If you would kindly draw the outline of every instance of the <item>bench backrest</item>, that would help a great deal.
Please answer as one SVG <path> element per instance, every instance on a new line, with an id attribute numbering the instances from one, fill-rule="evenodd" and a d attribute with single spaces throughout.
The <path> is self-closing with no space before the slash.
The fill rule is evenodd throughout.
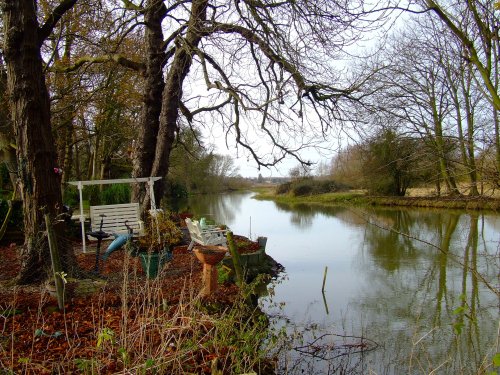
<path id="1" fill-rule="evenodd" d="M 198 240 L 203 241 L 202 231 L 199 222 L 195 220 L 193 222 L 190 218 L 186 218 L 185 221 L 190 234 L 192 238 L 196 238 Z"/>
<path id="2" fill-rule="evenodd" d="M 139 235 L 140 236 L 144 234 L 143 222 L 141 221 L 140 214 L 140 208 L 138 203 L 128 203 L 124 204 L 104 205 L 90 207 L 90 213 L 91 227 L 92 231 L 97 231 L 100 229 L 101 215 L 105 215 L 103 218 L 103 224 L 102 229 L 104 232 L 116 234 L 124 234 L 128 233 L 127 227 L 125 225 L 125 220 L 133 230 L 135 235 Z"/>
<path id="3" fill-rule="evenodd" d="M 215 228 L 215 227 L 204 230 L 199 222 L 195 220 L 193 221 L 188 218 L 185 221 L 189 231 L 191 238 L 191 243 L 188 247 L 188 251 L 193 247 L 195 242 L 202 245 L 220 245 L 227 246 L 226 236 L 225 238 L 226 231 L 224 230 Z"/>

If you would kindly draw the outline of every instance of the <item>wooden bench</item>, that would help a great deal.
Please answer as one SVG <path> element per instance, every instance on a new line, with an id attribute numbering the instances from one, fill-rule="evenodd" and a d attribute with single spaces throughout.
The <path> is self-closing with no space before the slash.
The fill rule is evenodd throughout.
<path id="1" fill-rule="evenodd" d="M 101 219 L 103 219 L 102 231 L 115 235 L 124 234 L 128 234 L 128 229 L 125 223 L 131 228 L 133 229 L 134 236 L 140 236 L 144 235 L 144 226 L 141 220 L 139 203 L 128 203 L 124 204 L 90 206 L 90 215 L 91 231 L 99 231 L 100 229 Z"/>
<path id="2" fill-rule="evenodd" d="M 194 247 L 195 243 L 206 246 L 211 245 L 219 245 L 227 247 L 227 243 L 225 235 L 227 231 L 226 230 L 210 228 L 208 229 L 203 229 L 198 221 L 187 218 L 185 221 L 191 237 L 191 242 L 188 248 L 188 252 Z"/>

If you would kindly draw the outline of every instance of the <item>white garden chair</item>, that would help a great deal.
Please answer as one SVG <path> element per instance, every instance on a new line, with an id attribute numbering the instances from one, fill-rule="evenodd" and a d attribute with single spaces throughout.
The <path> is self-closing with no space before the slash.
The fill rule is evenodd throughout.
<path id="1" fill-rule="evenodd" d="M 185 221 L 191 237 L 191 241 L 188 247 L 188 251 L 191 251 L 195 244 L 196 243 L 205 246 L 214 245 L 218 245 L 227 247 L 227 241 L 225 235 L 228 231 L 221 229 L 216 229 L 212 227 L 207 229 L 203 229 L 198 221 L 187 218 Z"/>

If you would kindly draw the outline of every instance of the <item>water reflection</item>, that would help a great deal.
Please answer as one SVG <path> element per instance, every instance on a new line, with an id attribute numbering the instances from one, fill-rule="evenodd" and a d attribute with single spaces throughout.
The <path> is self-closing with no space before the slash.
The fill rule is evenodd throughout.
<path id="1" fill-rule="evenodd" d="M 241 211 L 240 209 L 243 199 L 247 195 L 239 193 L 232 194 L 225 194 L 222 200 L 220 195 L 207 195 L 191 197 L 188 204 L 184 209 L 196 213 L 196 215 L 213 219 L 221 223 L 228 223 L 234 221 L 236 215 Z"/>
<path id="2" fill-rule="evenodd" d="M 400 267 L 402 263 L 415 263 L 419 257 L 413 242 L 409 237 L 400 235 L 400 233 L 409 233 L 413 223 L 411 216 L 407 211 L 386 211 L 377 214 L 377 221 L 383 223 L 386 230 L 381 230 L 380 226 L 371 225 L 367 225 L 366 230 L 365 245 L 373 258 L 378 265 L 390 272 L 394 272 Z"/>
<path id="3" fill-rule="evenodd" d="M 283 312 L 270 303 L 265 306 L 269 313 L 281 317 L 285 314 L 288 320 L 277 318 L 276 326 L 286 325 L 292 338 L 298 336 L 306 342 L 313 342 L 317 337 L 351 336 L 368 338 L 379 344 L 378 350 L 353 354 L 334 363 L 293 350 L 294 344 L 282 359 L 284 373 L 327 373 L 342 363 L 356 373 L 398 374 L 443 373 L 473 374 L 491 371 L 491 357 L 497 350 L 499 313 L 498 278 L 500 267 L 498 256 L 500 220 L 498 216 L 452 211 L 378 209 L 356 209 L 300 206 L 296 207 L 252 200 L 249 195 L 231 195 L 191 204 L 203 213 L 211 213 L 238 233 L 246 234 L 250 216 L 252 224 L 251 231 L 268 236 L 268 252 L 286 267 L 288 280 L 276 286 L 274 301 L 286 303 Z M 329 268 L 325 294 L 320 293 L 324 266 Z M 340 348 L 330 344 L 317 349 L 334 351 Z"/>

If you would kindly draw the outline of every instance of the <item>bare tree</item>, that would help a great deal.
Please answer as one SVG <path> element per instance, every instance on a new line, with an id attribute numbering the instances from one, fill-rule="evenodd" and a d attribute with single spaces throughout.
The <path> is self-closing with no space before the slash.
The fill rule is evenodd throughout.
<path id="1" fill-rule="evenodd" d="M 495 12 L 495 2 L 486 0 L 468 0 L 454 4 L 439 0 L 418 0 L 422 8 L 431 11 L 453 34 L 463 47 L 462 59 L 475 68 L 483 85 L 484 93 L 492 105 L 493 110 L 495 133 L 495 141 L 497 164 L 497 170 L 500 170 L 500 124 L 498 118 L 498 111 L 500 111 L 499 75 L 500 31 L 500 18 L 499 11 Z M 468 23 L 461 23 L 464 18 L 472 21 Z"/>
<path id="2" fill-rule="evenodd" d="M 467 176 L 470 195 L 478 195 L 478 168 L 475 161 L 477 151 L 491 139 L 497 139 L 498 128 L 482 124 L 498 124 L 496 110 L 491 114 L 491 97 L 484 88 L 484 83 L 478 70 L 466 57 L 468 50 L 450 29 L 430 12 L 416 16 L 407 22 L 404 28 L 395 32 L 384 52 L 377 55 L 377 59 L 370 63 L 369 69 L 379 69 L 366 89 L 376 92 L 376 100 L 372 101 L 374 111 L 368 111 L 367 121 L 371 123 L 390 124 L 400 121 L 400 128 L 431 142 L 433 153 L 437 158 L 439 174 L 451 193 L 458 194 L 456 177 Z M 462 11 L 459 18 L 454 18 L 459 27 L 474 35 L 476 25 L 473 14 L 465 12 L 462 3 L 451 9 Z"/>
<path id="3" fill-rule="evenodd" d="M 310 163 L 301 156 L 300 150 L 317 145 L 319 137 L 326 136 L 338 120 L 346 119 L 350 111 L 349 104 L 359 99 L 357 91 L 364 78 L 358 77 L 349 80 L 339 74 L 335 61 L 346 46 L 355 42 L 363 31 L 373 27 L 377 23 L 360 1 L 355 5 L 340 1 L 289 1 L 275 2 L 248 0 L 215 2 L 207 0 L 175 1 L 168 7 L 161 1 L 146 1 L 144 8 L 131 7 L 145 16 L 147 49 L 144 74 L 146 80 L 142 121 L 134 168 L 134 176 L 167 175 L 169 167 L 169 156 L 181 120 L 193 128 L 222 129 L 227 144 L 259 165 L 265 167 L 274 165 L 286 157 L 291 157 L 304 164 Z M 253 142 L 256 137 L 266 141 L 271 151 L 259 150 Z M 162 196 L 165 187 L 161 183 L 156 186 L 156 195 Z M 162 21 L 169 34 L 165 37 L 162 32 Z M 162 74 L 165 82 L 164 88 L 159 78 Z M 143 194 L 137 191 L 136 199 L 141 199 Z M 158 100 L 160 90 L 162 94 L 161 106 Z"/>
<path id="4" fill-rule="evenodd" d="M 377 129 L 390 125 L 398 124 L 398 132 L 408 136 L 421 138 L 431 145 L 436 162 L 436 181 L 443 180 L 450 194 L 459 194 L 454 172 L 455 168 L 453 133 L 449 122 L 452 105 L 448 92 L 446 77 L 430 41 L 426 39 L 424 32 L 418 29 L 417 25 L 413 24 L 411 30 L 402 31 L 392 38 L 384 54 L 380 54 L 379 59 L 375 64 L 383 65 L 373 77 L 369 89 L 375 87 L 376 95 L 372 97 L 371 111 L 365 111 L 367 121 L 371 124 L 377 125 Z"/>

